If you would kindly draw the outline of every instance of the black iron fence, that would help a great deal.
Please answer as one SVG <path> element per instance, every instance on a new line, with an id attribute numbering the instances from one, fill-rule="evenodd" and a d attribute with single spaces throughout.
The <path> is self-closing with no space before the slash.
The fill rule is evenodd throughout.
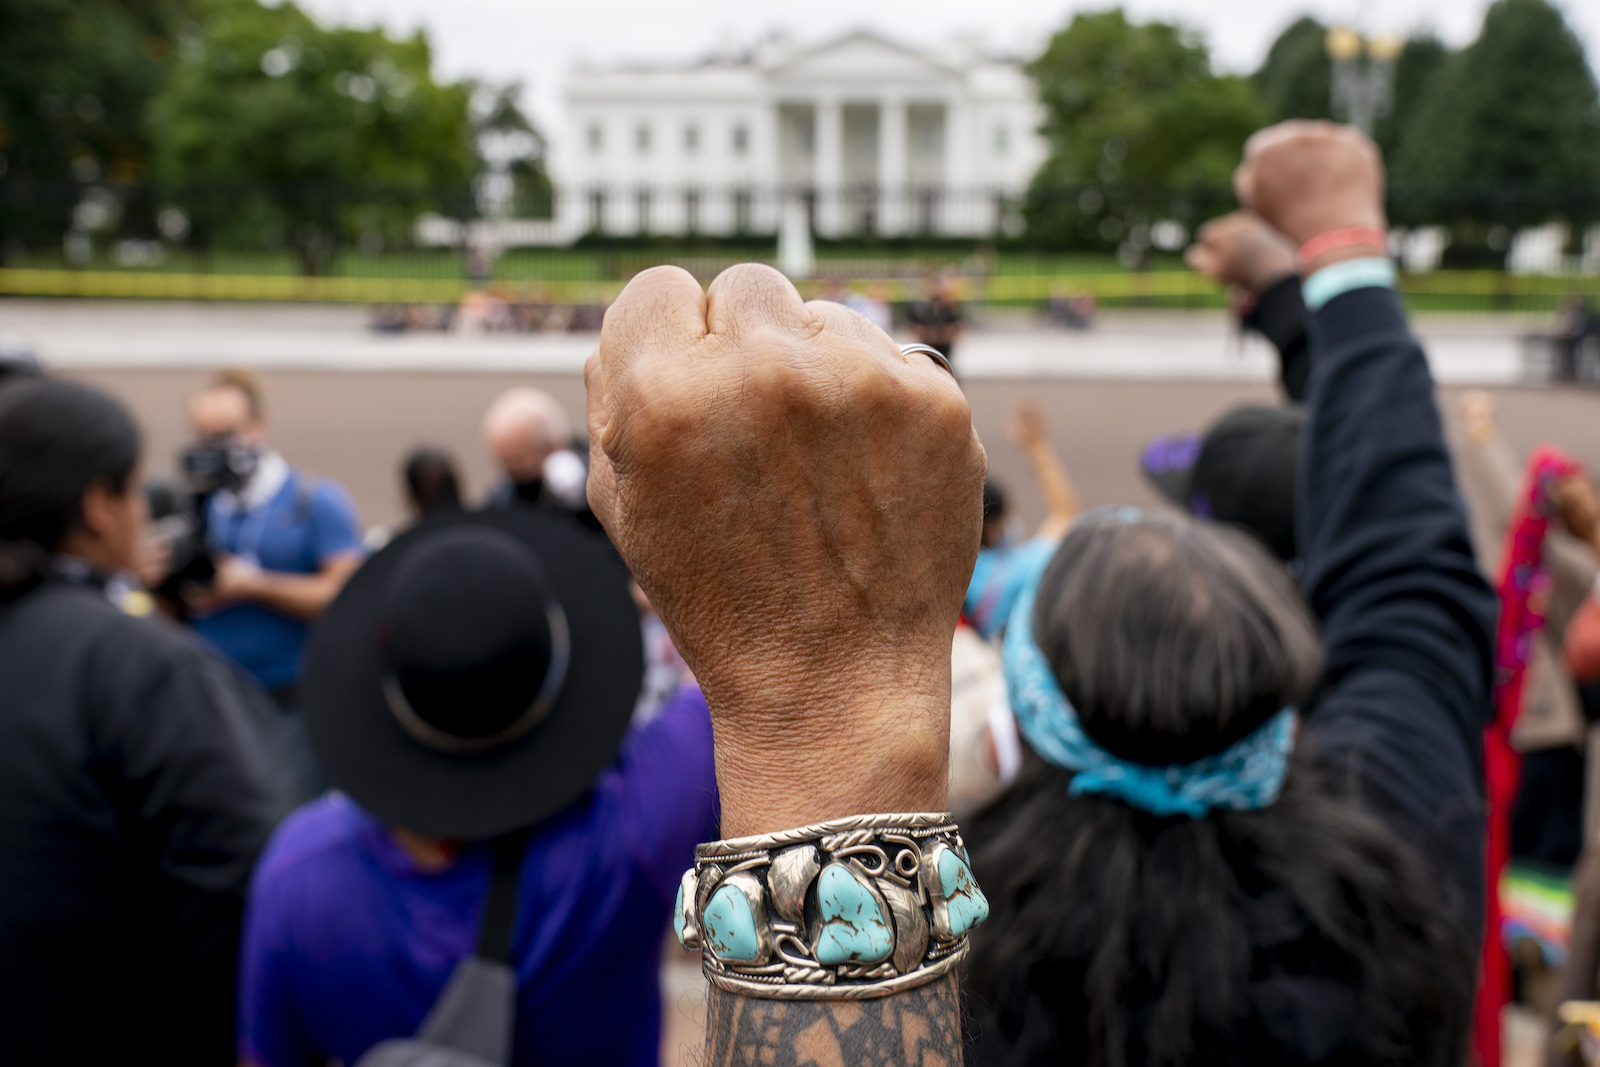
<path id="1" fill-rule="evenodd" d="M 1121 185 L 1038 187 L 1023 191 L 932 186 L 595 186 L 556 188 L 492 176 L 469 187 L 438 189 L 265 183 L 192 185 L 35 184 L 0 177 L 0 294 L 75 295 L 452 303 L 474 287 L 494 286 L 527 303 L 603 304 L 632 273 L 657 263 L 676 263 L 707 279 L 729 263 L 752 259 L 778 262 L 781 242 L 809 244 L 811 288 L 882 286 L 896 297 L 911 295 L 926 272 L 945 269 L 962 275 L 974 300 L 1037 305 L 1072 294 L 1091 294 L 1104 303 L 1195 306 L 1221 303 L 1222 293 L 1183 268 L 1180 253 L 1200 222 L 1237 206 L 1228 188 L 1155 189 Z M 1437 189 L 1398 187 L 1389 194 L 1395 246 L 1413 302 L 1425 307 L 1548 311 L 1571 294 L 1600 298 L 1600 189 L 1486 185 Z"/>

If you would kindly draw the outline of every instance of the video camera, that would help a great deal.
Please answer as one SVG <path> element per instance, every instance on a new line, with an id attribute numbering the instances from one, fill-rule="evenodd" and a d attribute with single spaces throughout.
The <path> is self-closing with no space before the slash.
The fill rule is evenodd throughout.
<path id="1" fill-rule="evenodd" d="M 208 587 L 215 578 L 216 568 L 208 537 L 209 501 L 219 491 L 238 491 L 244 487 L 256 470 L 260 457 L 260 449 L 243 444 L 231 436 L 204 440 L 179 454 L 180 482 L 151 479 L 146 490 L 152 524 L 159 535 L 167 538 L 170 545 L 170 570 L 155 592 L 181 603 L 183 591 L 190 586 Z"/>

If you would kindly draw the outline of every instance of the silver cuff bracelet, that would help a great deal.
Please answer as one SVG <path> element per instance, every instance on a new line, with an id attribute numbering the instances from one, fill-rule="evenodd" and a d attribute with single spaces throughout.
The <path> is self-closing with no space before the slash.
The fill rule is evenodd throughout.
<path id="1" fill-rule="evenodd" d="M 949 813 L 859 815 L 777 833 L 724 840 L 697 846 L 695 867 L 683 875 L 673 919 L 679 942 L 688 950 L 702 949 L 703 969 L 709 981 L 724 991 L 768 999 L 863 999 L 897 993 L 926 983 L 952 970 L 966 953 L 968 931 L 988 916 L 989 904 L 976 884 L 959 830 Z"/>

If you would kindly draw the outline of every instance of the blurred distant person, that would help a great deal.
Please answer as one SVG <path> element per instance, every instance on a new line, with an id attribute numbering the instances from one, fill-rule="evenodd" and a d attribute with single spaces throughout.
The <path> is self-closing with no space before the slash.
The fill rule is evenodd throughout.
<path id="1" fill-rule="evenodd" d="M 983 494 L 983 521 L 981 546 L 963 605 L 964 618 L 985 638 L 995 637 L 1005 622 L 1020 588 L 1019 583 L 1035 561 L 1048 558 L 1080 509 L 1078 494 L 1048 435 L 1042 412 L 1030 401 L 1019 403 L 1007 437 L 1026 456 L 1046 503 L 1047 515 L 1032 536 L 1018 536 L 1005 489 L 992 475 L 985 480 Z"/>
<path id="2" fill-rule="evenodd" d="M 845 301 L 847 306 L 861 314 L 886 333 L 892 333 L 892 317 L 887 288 L 881 283 L 873 283 L 865 288 L 865 292 L 852 292 Z"/>
<path id="3" fill-rule="evenodd" d="M 403 472 L 408 510 L 413 520 L 420 520 L 444 512 L 460 510 L 463 506 L 460 478 L 453 458 L 443 450 L 425 447 L 417 449 L 408 455 L 403 465 Z"/>
<path id="4" fill-rule="evenodd" d="M 1304 423 L 1304 411 L 1296 406 L 1247 405 L 1232 410 L 1202 434 L 1180 434 L 1156 438 L 1145 447 L 1140 464 L 1142 473 L 1170 501 L 1196 517 L 1230 524 L 1252 535 L 1285 564 L 1296 558 L 1295 525 L 1295 475 L 1298 450 Z"/>
<path id="5" fill-rule="evenodd" d="M 1047 306 L 1046 317 L 1053 324 L 1074 330 L 1087 330 L 1093 327 L 1098 308 L 1097 302 L 1092 292 L 1085 290 L 1072 291 L 1061 289 L 1052 293 Z"/>
<path id="6" fill-rule="evenodd" d="M 442 450 L 431 447 L 420 447 L 407 454 L 401 465 L 401 494 L 406 517 L 402 523 L 378 525 L 368 530 L 363 540 L 364 549 L 369 553 L 379 551 L 400 532 L 419 521 L 439 513 L 461 510 L 463 506 L 460 478 L 453 458 Z"/>
<path id="7" fill-rule="evenodd" d="M 483 289 L 472 289 L 463 294 L 458 304 L 452 326 L 453 332 L 465 335 L 473 335 L 505 331 L 511 328 L 512 323 L 509 305 L 499 294 Z"/>
<path id="8" fill-rule="evenodd" d="M 1579 376 L 1580 354 L 1585 343 L 1591 339 L 1600 340 L 1600 314 L 1597 314 L 1592 299 L 1573 293 L 1564 299 L 1553 337 L 1557 355 L 1557 379 L 1562 382 L 1576 382 Z"/>
<path id="9" fill-rule="evenodd" d="M 178 627 L 157 616 L 135 617 L 141 598 L 122 597 L 141 545 L 144 517 L 138 430 L 125 408 L 104 393 L 63 381 L 34 381 L 0 390 L 0 840 L 0 1064 L 232 1063 L 233 992 L 242 906 L 252 863 L 291 798 L 274 753 L 273 711 L 253 684 Z"/>
<path id="10" fill-rule="evenodd" d="M 954 280 L 943 274 L 929 278 L 926 300 L 912 303 L 908 313 L 912 332 L 917 341 L 937 349 L 954 366 L 954 347 L 962 333 L 964 313 Z"/>
<path id="11" fill-rule="evenodd" d="M 572 448 L 572 424 L 566 409 L 549 393 L 530 387 L 514 387 L 501 394 L 490 406 L 483 420 L 483 438 L 504 478 L 484 505 L 491 509 L 528 506 L 565 511 L 596 528 L 585 497 L 587 470 L 584 460 Z"/>
<path id="12" fill-rule="evenodd" d="M 353 504 L 342 486 L 295 470 L 270 444 L 260 384 L 253 374 L 233 369 L 224 372 L 190 399 L 189 417 L 198 450 L 227 450 L 233 463 L 245 464 L 241 485 L 213 493 L 208 502 L 208 531 L 216 562 L 216 578 L 208 587 L 191 589 L 185 596 L 194 628 L 201 636 L 252 674 L 270 693 L 283 714 L 283 724 L 301 795 L 309 797 L 321 789 L 298 714 L 298 688 L 302 651 L 309 629 L 362 561 L 361 527 Z"/>
<path id="13" fill-rule="evenodd" d="M 651 722 L 629 731 L 644 660 L 628 573 L 606 540 L 546 510 L 521 508 L 440 516 L 414 527 L 367 563 L 331 608 L 307 652 L 306 705 L 311 734 L 336 792 L 291 815 L 266 849 L 252 888 L 241 970 L 240 1062 L 261 1067 L 297 1067 L 309 1063 L 445 1063 L 445 1048 L 484 1064 L 573 1063 L 654 1067 L 660 1054 L 660 954 L 672 907 L 696 844 L 716 834 L 716 796 L 709 712 L 697 688 L 682 687 Z"/>

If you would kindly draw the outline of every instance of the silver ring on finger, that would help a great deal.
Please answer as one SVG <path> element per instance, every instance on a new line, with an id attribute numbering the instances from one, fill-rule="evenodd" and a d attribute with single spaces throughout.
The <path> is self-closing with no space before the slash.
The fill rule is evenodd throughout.
<path id="1" fill-rule="evenodd" d="M 955 377 L 952 365 L 947 357 L 937 349 L 926 344 L 918 343 L 900 345 L 901 354 L 909 356 L 915 354 L 925 355 L 942 367 L 945 371 Z"/>

